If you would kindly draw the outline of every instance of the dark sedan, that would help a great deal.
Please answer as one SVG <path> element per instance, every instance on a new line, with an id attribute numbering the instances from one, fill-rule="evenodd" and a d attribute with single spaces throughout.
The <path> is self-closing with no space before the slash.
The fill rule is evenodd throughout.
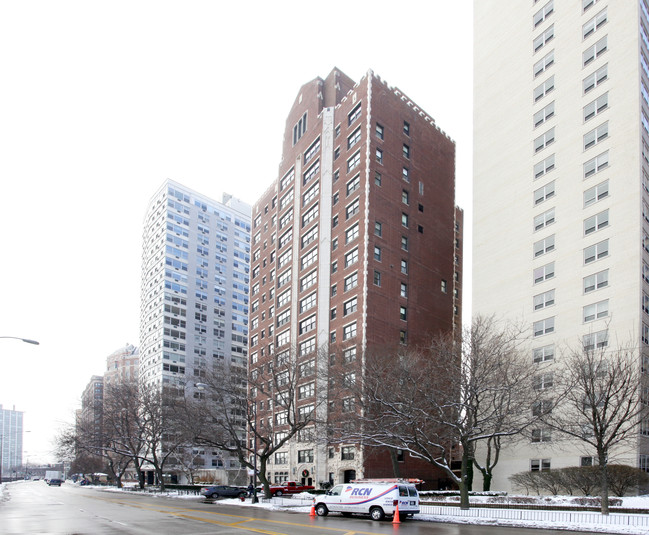
<path id="1" fill-rule="evenodd" d="M 201 494 L 207 498 L 216 499 L 220 497 L 232 497 L 245 498 L 247 494 L 246 490 L 238 487 L 228 486 L 222 485 L 213 486 L 205 487 L 201 489 Z"/>

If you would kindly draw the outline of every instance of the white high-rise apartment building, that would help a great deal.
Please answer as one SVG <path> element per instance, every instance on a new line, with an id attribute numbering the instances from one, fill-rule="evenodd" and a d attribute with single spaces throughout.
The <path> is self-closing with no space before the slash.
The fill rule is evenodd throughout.
<path id="1" fill-rule="evenodd" d="M 649 7 L 645 0 L 530 0 L 507 2 L 475 0 L 474 135 L 474 235 L 473 310 L 479 314 L 491 314 L 527 323 L 530 330 L 529 365 L 543 364 L 550 373 L 561 350 L 588 345 L 631 343 L 639 347 L 638 359 L 649 352 Z M 516 472 L 588 464 L 593 453 L 555 441 L 550 433 L 540 430 L 527 441 L 505 451 L 495 472 L 492 489 L 509 489 L 508 476 Z M 614 460 L 649 469 L 648 426 L 641 426 L 636 442 Z"/>
<path id="2" fill-rule="evenodd" d="M 139 372 L 140 381 L 151 386 L 176 385 L 192 389 L 207 374 L 231 367 L 239 367 L 244 376 L 247 362 L 251 207 L 224 193 L 222 204 L 168 179 L 150 201 L 144 224 L 142 269 Z M 240 470 L 237 460 L 223 457 L 222 452 L 197 450 L 195 455 L 204 460 L 205 468 Z M 224 483 L 233 482 L 221 477 Z"/>

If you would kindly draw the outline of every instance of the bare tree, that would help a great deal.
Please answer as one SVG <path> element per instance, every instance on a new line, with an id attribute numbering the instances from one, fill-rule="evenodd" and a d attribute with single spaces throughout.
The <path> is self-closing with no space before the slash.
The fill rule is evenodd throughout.
<path id="1" fill-rule="evenodd" d="M 601 513 L 609 514 L 609 488 L 608 465 L 612 449 L 636 438 L 639 424 L 647 415 L 647 409 L 640 396 L 644 380 L 641 371 L 637 352 L 631 347 L 618 346 L 617 350 L 607 351 L 603 343 L 603 347 L 587 346 L 570 352 L 565 356 L 561 373 L 558 378 L 564 400 L 560 407 L 545 416 L 545 421 L 558 432 L 571 439 L 580 441 L 596 454 L 600 473 Z"/>
<path id="2" fill-rule="evenodd" d="M 201 381 L 205 384 L 204 396 L 199 396 L 191 404 L 194 440 L 199 444 L 219 449 L 237 456 L 240 464 L 252 470 L 256 469 L 266 497 L 270 497 L 270 482 L 267 477 L 267 466 L 270 459 L 294 437 L 299 433 L 308 433 L 313 430 L 319 406 L 326 403 L 326 396 L 315 397 L 311 391 L 311 384 L 315 384 L 317 372 L 317 361 L 321 352 L 316 351 L 301 355 L 296 350 L 286 350 L 267 356 L 265 361 L 258 364 L 246 378 L 245 369 L 239 371 L 235 368 L 224 370 L 218 375 L 207 376 Z"/>
<path id="3" fill-rule="evenodd" d="M 510 325 L 501 326 L 492 318 L 478 317 L 464 333 L 461 341 L 442 335 L 435 338 L 426 350 L 403 349 L 399 354 L 372 354 L 367 356 L 363 381 L 356 393 L 362 409 L 359 423 L 353 436 L 366 445 L 401 449 L 442 469 L 461 490 L 461 508 L 469 508 L 468 481 L 469 465 L 474 464 L 482 471 L 488 482 L 497 463 L 501 438 L 518 435 L 529 426 L 532 420 L 531 406 L 537 393 L 532 389 L 533 370 L 518 351 L 522 331 Z M 487 444 L 486 462 L 479 462 L 475 455 L 476 445 L 482 442 Z M 451 468 L 451 459 L 458 446 L 461 453 L 461 474 Z"/>

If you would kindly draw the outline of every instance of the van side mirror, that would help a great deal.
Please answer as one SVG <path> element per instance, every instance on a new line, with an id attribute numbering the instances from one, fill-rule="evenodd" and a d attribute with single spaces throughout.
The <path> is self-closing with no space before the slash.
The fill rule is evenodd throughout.
<path id="1" fill-rule="evenodd" d="M 330 491 L 329 489 L 326 493 L 326 495 L 330 496 L 332 493 L 331 489 Z"/>

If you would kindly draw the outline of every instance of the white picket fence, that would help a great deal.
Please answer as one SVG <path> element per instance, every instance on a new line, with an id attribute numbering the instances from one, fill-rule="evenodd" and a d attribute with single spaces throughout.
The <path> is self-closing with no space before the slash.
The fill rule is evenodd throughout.
<path id="1" fill-rule="evenodd" d="M 639 514 L 612 513 L 608 515 L 602 515 L 596 512 L 563 511 L 541 510 L 474 508 L 463 510 L 458 507 L 448 506 L 442 506 L 420 505 L 420 514 L 451 517 L 499 519 L 506 520 L 519 521 L 584 524 L 630 526 L 641 528 L 649 528 L 649 515 Z"/>

